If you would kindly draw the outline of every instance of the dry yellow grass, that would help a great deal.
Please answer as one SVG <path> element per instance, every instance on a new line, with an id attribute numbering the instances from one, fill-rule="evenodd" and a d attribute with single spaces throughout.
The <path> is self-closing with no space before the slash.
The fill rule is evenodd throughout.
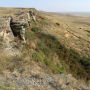
<path id="1" fill-rule="evenodd" d="M 57 14 L 51 13 L 39 12 L 39 14 L 37 17 L 37 22 L 32 22 L 32 26 L 26 30 L 26 37 L 28 42 L 23 50 L 26 50 L 23 56 L 17 57 L 9 56 L 2 53 L 1 57 L 0 68 L 1 66 L 1 71 L 4 71 L 7 67 L 8 64 L 10 64 L 8 68 L 8 69 L 12 71 L 15 68 L 22 68 L 22 65 L 24 65 L 24 63 L 30 63 L 29 59 L 30 60 L 32 60 L 43 65 L 44 65 L 54 73 L 72 73 L 75 77 L 79 76 L 80 78 L 86 76 L 86 78 L 88 78 L 90 73 L 87 73 L 86 69 L 83 66 L 85 65 L 80 65 L 84 62 L 80 63 L 80 59 L 81 60 L 85 62 L 84 64 L 90 64 L 89 62 L 89 58 L 88 60 L 80 57 L 79 54 L 83 57 L 87 57 L 90 58 L 90 35 L 89 37 L 90 26 L 88 25 L 89 21 L 90 20 L 86 17 L 81 17 L 69 15 Z M 2 13 L 2 15 L 9 15 L 14 16 L 19 13 L 21 12 L 28 11 L 28 9 L 26 10 L 25 8 L 24 10 L 20 9 L 3 9 L 5 11 L 0 13 Z M 5 66 L 6 64 L 6 67 L 3 66 Z M 14 10 L 14 12 L 12 11 Z M 89 70 L 88 68 L 87 70 Z M 24 56 L 25 55 L 27 56 Z"/>

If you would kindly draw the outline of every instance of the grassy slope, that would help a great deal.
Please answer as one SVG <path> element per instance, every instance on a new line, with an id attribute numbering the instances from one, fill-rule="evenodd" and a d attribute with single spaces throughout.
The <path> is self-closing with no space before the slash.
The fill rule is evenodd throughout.
<path id="1" fill-rule="evenodd" d="M 36 50 L 32 54 L 33 61 L 34 59 L 35 61 L 44 63 L 47 67 L 53 71 L 53 73 L 71 73 L 75 76 L 83 79 L 86 75 L 86 79 L 89 79 L 89 74 L 90 74 L 89 70 L 90 66 L 90 58 L 81 57 L 78 53 L 71 48 L 68 48 L 59 40 L 58 39 L 55 35 L 47 33 L 45 30 L 47 29 L 45 28 L 49 29 L 55 27 L 53 26 L 58 27 L 59 25 L 59 24 L 51 22 L 48 19 L 41 17 L 40 16 L 37 23 L 33 23 L 32 26 L 31 31 L 29 30 L 27 30 L 27 34 L 29 35 L 26 35 L 28 39 L 29 37 L 31 41 L 35 41 L 36 43 L 36 48 L 37 46 Z M 33 37 L 30 37 L 31 36 Z"/>
<path id="2" fill-rule="evenodd" d="M 10 57 L 0 56 L 0 73 L 1 73 L 6 70 L 10 70 L 12 72 L 15 70 L 13 69 L 17 69 L 21 72 L 22 72 L 24 68 L 27 64 L 26 64 L 27 62 L 29 66 L 30 60 L 32 60 L 38 63 L 41 67 L 45 69 L 47 68 L 48 72 L 49 73 L 50 73 L 49 70 L 53 73 L 72 73 L 75 77 L 83 79 L 89 79 L 90 73 L 90 57 L 88 58 L 83 57 L 83 53 L 82 56 L 82 58 L 79 54 L 73 47 L 74 46 L 70 44 L 73 42 L 74 44 L 76 41 L 72 39 L 74 38 L 68 38 L 70 39 L 65 38 L 64 34 L 66 27 L 64 22 L 67 22 L 70 26 L 68 27 L 74 28 L 73 24 L 69 22 L 72 22 L 66 19 L 68 19 L 72 17 L 68 17 L 68 18 L 61 15 L 60 16 L 61 19 L 59 21 L 59 16 L 55 15 L 51 14 L 53 15 L 40 13 L 39 14 L 37 17 L 37 21 L 36 23 L 32 21 L 32 26 L 29 28 L 27 28 L 26 33 L 27 44 L 25 46 L 23 50 L 23 55 L 18 57 L 19 56 Z M 29 57 L 29 60 L 24 61 L 26 57 Z M 84 26 L 80 24 L 78 27 L 80 26 L 81 28 L 81 26 L 85 27 Z M 69 46 L 68 48 L 68 44 L 72 47 L 70 48 Z M 89 29 L 89 27 L 86 28 Z M 75 28 L 76 30 L 78 29 L 76 28 Z M 80 33 L 82 32 L 77 32 Z M 80 43 L 82 46 L 81 42 Z M 86 45 L 85 47 L 87 47 Z"/>

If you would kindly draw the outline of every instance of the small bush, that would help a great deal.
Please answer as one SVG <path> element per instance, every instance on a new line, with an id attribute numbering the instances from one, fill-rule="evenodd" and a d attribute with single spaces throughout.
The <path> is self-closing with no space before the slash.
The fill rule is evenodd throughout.
<path id="1" fill-rule="evenodd" d="M 39 27 L 32 27 L 31 30 L 32 31 L 36 33 L 38 33 L 42 31 L 43 30 Z"/>
<path id="2" fill-rule="evenodd" d="M 0 37 L 0 48 L 3 47 L 3 38 Z"/>
<path id="3" fill-rule="evenodd" d="M 11 83 L 6 83 L 8 84 L 4 83 L 0 83 L 0 90 L 16 90 L 15 85 L 14 85 Z"/>
<path id="4" fill-rule="evenodd" d="M 5 55 L 2 57 L 0 57 L 0 73 L 4 72 L 3 71 L 7 69 L 12 72 L 13 71 L 15 70 L 13 69 L 18 69 L 18 71 L 21 67 L 22 69 L 22 66 L 24 63 L 23 57 L 21 56 L 5 56 Z"/>
<path id="5" fill-rule="evenodd" d="M 58 23 L 55 24 L 58 26 L 60 26 L 60 24 Z"/>
<path id="6" fill-rule="evenodd" d="M 26 35 L 26 40 L 35 40 L 35 33 L 30 30 L 26 30 L 26 34 L 25 37 Z"/>
<path id="7" fill-rule="evenodd" d="M 89 34 L 90 32 L 90 30 L 84 30 L 87 31 Z"/>

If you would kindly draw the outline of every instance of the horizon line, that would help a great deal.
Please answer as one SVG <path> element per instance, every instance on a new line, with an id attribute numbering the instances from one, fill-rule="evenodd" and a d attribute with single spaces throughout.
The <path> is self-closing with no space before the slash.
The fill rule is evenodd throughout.
<path id="1" fill-rule="evenodd" d="M 46 12 L 57 13 L 90 13 L 90 11 L 58 11 L 60 12 L 56 11 L 52 11 L 42 10 L 32 7 L 23 7 L 19 6 L 21 7 L 13 6 L 15 7 L 9 6 L 0 6 L 0 8 L 11 8 L 15 9 L 13 8 L 20 9 L 20 8 L 27 9 L 31 9 L 29 8 L 33 9 L 32 8 L 37 10 Z"/>

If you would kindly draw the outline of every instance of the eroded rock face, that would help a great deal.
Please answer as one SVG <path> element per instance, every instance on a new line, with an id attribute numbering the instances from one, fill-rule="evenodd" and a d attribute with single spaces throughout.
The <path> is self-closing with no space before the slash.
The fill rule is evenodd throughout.
<path id="1" fill-rule="evenodd" d="M 3 24 L 4 28 L 3 28 L 0 33 L 0 37 L 2 37 L 5 41 L 9 43 L 9 42 L 13 40 L 14 38 L 12 31 L 10 27 L 10 17 L 8 18 L 6 18 L 4 22 L 4 26 Z"/>
<path id="2" fill-rule="evenodd" d="M 13 33 L 14 37 L 18 37 L 18 39 L 19 39 L 25 43 L 26 43 L 25 36 L 25 30 L 27 29 L 25 29 L 27 26 L 28 25 L 24 22 L 17 21 L 11 20 L 10 25 L 11 28 Z"/>
<path id="3" fill-rule="evenodd" d="M 29 11 L 29 16 L 30 16 L 32 20 L 36 21 L 36 17 L 35 12 L 31 11 Z"/>
<path id="4" fill-rule="evenodd" d="M 31 24 L 32 19 L 34 21 L 36 21 L 36 17 L 34 12 L 32 11 L 28 11 L 28 16 L 27 13 L 23 13 L 17 16 L 11 16 L 13 17 L 7 16 L 3 17 L 3 22 L 2 20 L 3 23 L 1 24 L 5 27 L 4 28 L 0 30 L 0 38 L 3 38 L 3 40 L 5 43 L 5 48 L 6 52 L 10 52 L 12 54 L 16 54 L 20 53 L 20 51 L 24 43 L 25 44 L 26 43 L 25 36 L 25 34 L 26 28 L 30 26 Z M 17 47 L 19 48 L 16 48 Z"/>

